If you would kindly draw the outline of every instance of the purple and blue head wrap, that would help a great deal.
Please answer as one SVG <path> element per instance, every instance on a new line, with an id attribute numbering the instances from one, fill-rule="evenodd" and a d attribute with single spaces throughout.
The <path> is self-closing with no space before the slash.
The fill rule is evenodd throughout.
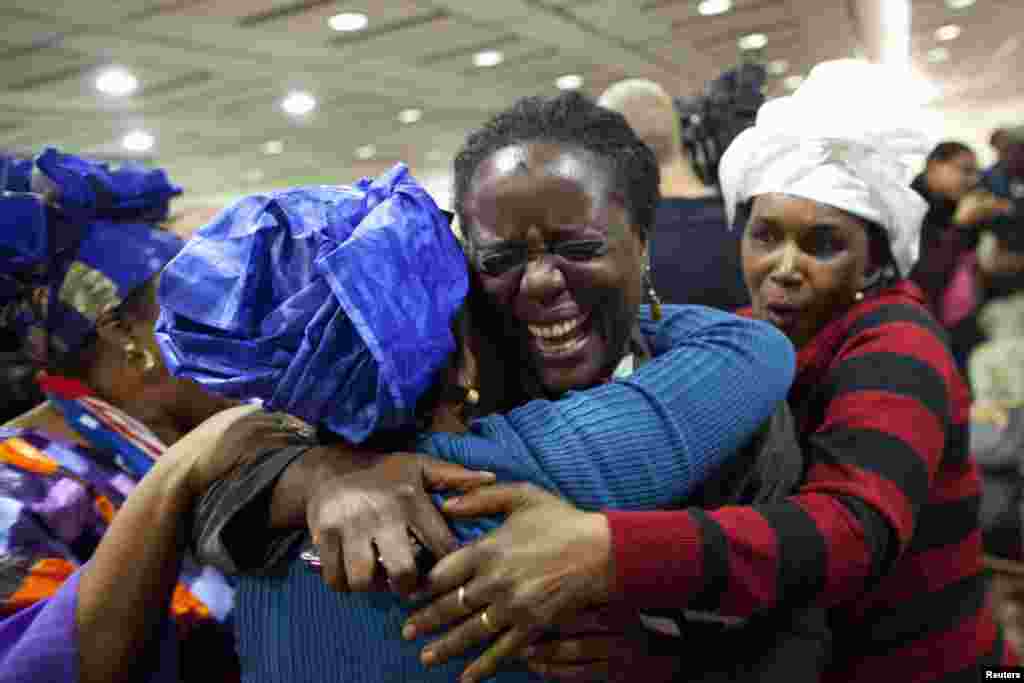
<path id="1" fill-rule="evenodd" d="M 359 444 L 375 432 L 409 428 L 414 422 L 416 404 L 456 348 L 451 324 L 469 289 L 466 260 L 444 214 L 402 163 L 374 180 L 364 179 L 349 187 L 311 186 L 244 198 L 197 232 L 162 274 L 159 293 L 162 310 L 156 335 L 170 372 L 195 380 L 211 391 L 238 399 L 261 399 L 269 410 L 283 410 Z"/>
<path id="2" fill-rule="evenodd" d="M 129 294 L 157 274 L 182 247 L 181 239 L 151 223 L 167 217 L 170 199 L 182 191 L 170 183 L 163 171 L 127 165 L 113 172 L 104 164 L 61 153 L 50 147 L 33 162 L 4 159 L 0 200 L 0 327 L 16 335 L 35 362 L 58 363 L 81 348 L 92 335 L 99 315 L 120 305 Z M 38 171 L 52 190 L 52 198 L 30 192 L 33 173 Z"/>

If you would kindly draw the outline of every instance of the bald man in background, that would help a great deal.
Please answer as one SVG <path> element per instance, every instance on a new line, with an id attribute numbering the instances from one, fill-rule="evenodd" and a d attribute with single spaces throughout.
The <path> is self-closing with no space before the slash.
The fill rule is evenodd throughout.
<path id="1" fill-rule="evenodd" d="M 631 79 L 613 84 L 599 99 L 599 104 L 622 114 L 637 134 L 653 151 L 660 167 L 662 200 L 657 209 L 654 229 L 650 237 L 650 255 L 652 278 L 655 289 L 664 302 L 674 304 L 698 304 L 731 311 L 750 303 L 742 277 L 739 252 L 742 230 L 728 230 L 724 206 L 716 189 L 701 182 L 682 143 L 681 122 L 671 97 L 659 84 L 647 80 Z"/>

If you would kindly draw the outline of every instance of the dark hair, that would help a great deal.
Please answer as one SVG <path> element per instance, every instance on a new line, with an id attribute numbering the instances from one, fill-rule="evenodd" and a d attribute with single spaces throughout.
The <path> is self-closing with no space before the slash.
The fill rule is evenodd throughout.
<path id="1" fill-rule="evenodd" d="M 654 154 L 637 136 L 621 114 L 601 107 L 581 94 L 570 91 L 551 98 L 537 96 L 522 98 L 469 135 L 454 161 L 455 193 L 454 201 L 456 213 L 462 217 L 464 200 L 478 166 L 493 153 L 511 145 L 529 142 L 545 142 L 566 144 L 586 150 L 608 164 L 616 190 L 624 197 L 631 220 L 645 237 L 653 222 L 655 209 L 659 199 L 660 174 Z"/>
<path id="2" fill-rule="evenodd" d="M 701 181 L 707 185 L 719 185 L 719 161 L 725 151 L 739 134 L 755 124 L 757 112 L 765 101 L 763 90 L 767 75 L 765 67 L 759 64 L 746 63 L 727 71 L 705 85 L 703 94 L 695 97 L 678 98 L 674 101 L 681 120 L 683 144 Z"/>
<path id="3" fill-rule="evenodd" d="M 974 155 L 974 151 L 966 144 L 956 141 L 944 141 L 936 146 L 927 157 L 927 163 L 949 161 L 957 156 L 966 153 Z"/>

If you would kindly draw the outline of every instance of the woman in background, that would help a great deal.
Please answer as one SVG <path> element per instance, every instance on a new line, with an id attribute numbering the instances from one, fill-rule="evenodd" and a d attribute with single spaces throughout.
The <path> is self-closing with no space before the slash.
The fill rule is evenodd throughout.
<path id="1" fill-rule="evenodd" d="M 191 455 L 160 462 L 169 445 L 231 403 L 203 392 L 194 382 L 172 378 L 163 365 L 152 332 L 158 312 L 155 295 L 158 273 L 181 249 L 181 240 L 153 224 L 166 217 L 170 198 L 181 192 L 161 172 L 128 167 L 116 171 L 48 148 L 35 162 L 44 194 L 6 193 L 0 198 L 0 326 L 14 338 L 38 371 L 47 402 L 0 427 L 0 615 L 0 680 L 127 680 L 146 671 L 144 650 L 169 603 L 184 644 L 180 668 L 172 646 L 159 668 L 165 680 L 175 680 L 179 670 L 185 680 L 230 680 L 238 674 L 228 623 L 233 591 L 218 572 L 180 559 L 177 541 L 185 513 L 206 484 L 189 472 L 196 459 Z M 139 480 L 153 468 L 153 473 L 128 501 Z"/>

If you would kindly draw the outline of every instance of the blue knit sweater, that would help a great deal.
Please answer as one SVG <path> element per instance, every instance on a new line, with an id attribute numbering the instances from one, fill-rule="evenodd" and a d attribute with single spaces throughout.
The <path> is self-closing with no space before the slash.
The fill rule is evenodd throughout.
<path id="1" fill-rule="evenodd" d="M 660 509 L 678 507 L 711 472 L 746 442 L 786 395 L 794 374 L 795 354 L 788 341 L 772 326 L 697 306 L 667 306 L 663 320 L 654 323 L 646 307 L 641 309 L 640 324 L 655 357 L 630 376 L 581 392 L 571 392 L 557 401 L 534 401 L 507 414 L 476 420 L 467 435 L 431 434 L 420 439 L 420 450 L 468 467 L 494 471 L 500 480 L 530 481 L 558 493 L 583 508 Z M 236 608 L 240 653 L 245 681 L 315 682 L 454 681 L 470 660 L 460 659 L 427 672 L 417 659 L 425 640 L 409 644 L 399 637 L 408 608 L 392 594 L 339 594 L 326 587 L 319 577 L 294 560 L 286 577 L 243 577 L 240 583 Z M 455 526 L 460 540 L 468 540 L 497 525 L 497 519 Z M 538 680 L 526 671 L 507 671 L 497 678 L 504 683 Z"/>

